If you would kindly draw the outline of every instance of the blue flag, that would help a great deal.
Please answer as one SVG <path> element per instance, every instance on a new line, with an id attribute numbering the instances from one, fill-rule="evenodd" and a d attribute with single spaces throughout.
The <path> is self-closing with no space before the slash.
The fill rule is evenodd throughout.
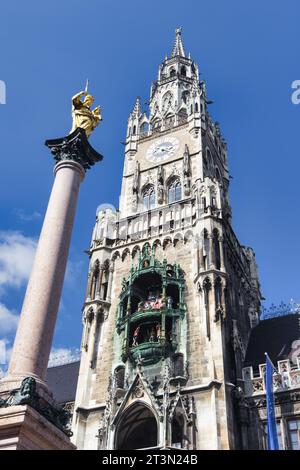
<path id="1" fill-rule="evenodd" d="M 268 355 L 266 353 L 266 362 L 265 385 L 266 390 L 267 412 L 267 440 L 268 450 L 279 450 L 278 439 L 276 422 L 275 413 L 275 405 L 273 389 L 273 377 L 274 367 Z"/>

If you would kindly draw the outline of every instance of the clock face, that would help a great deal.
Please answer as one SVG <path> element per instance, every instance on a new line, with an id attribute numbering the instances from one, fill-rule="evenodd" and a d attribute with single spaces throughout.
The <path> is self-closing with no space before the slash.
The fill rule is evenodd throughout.
<path id="1" fill-rule="evenodd" d="M 179 147 L 179 141 L 175 138 L 170 137 L 166 137 L 152 144 L 148 149 L 146 153 L 146 159 L 151 162 L 158 163 L 162 162 L 170 157 L 174 156 Z"/>

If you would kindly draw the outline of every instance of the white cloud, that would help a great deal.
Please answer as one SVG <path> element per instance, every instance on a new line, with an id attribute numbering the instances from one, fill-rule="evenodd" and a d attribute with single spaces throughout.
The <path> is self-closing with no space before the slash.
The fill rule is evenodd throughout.
<path id="1" fill-rule="evenodd" d="M 77 361 L 80 359 L 80 353 L 79 349 L 73 348 L 57 348 L 53 347 L 51 351 L 48 366 L 51 367 Z"/>
<path id="2" fill-rule="evenodd" d="M 17 327 L 19 319 L 19 317 L 14 311 L 10 311 L 4 304 L 0 303 L 0 335 L 4 335 L 11 332 L 15 331 Z"/>
<path id="3" fill-rule="evenodd" d="M 37 211 L 35 211 L 31 213 L 27 213 L 22 209 L 15 209 L 13 212 L 21 221 L 28 222 L 36 220 L 40 218 L 41 216 L 41 214 Z"/>
<path id="4" fill-rule="evenodd" d="M 18 232 L 10 232 L 0 231 L 0 294 L 3 293 L 4 288 L 9 287 L 19 287 L 27 281 L 31 270 L 36 247 L 36 240 L 30 237 L 27 237 Z"/>

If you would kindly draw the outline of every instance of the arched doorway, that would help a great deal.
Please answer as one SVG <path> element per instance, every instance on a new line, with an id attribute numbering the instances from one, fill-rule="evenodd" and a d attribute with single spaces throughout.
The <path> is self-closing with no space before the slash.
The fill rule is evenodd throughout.
<path id="1" fill-rule="evenodd" d="M 155 416 L 149 408 L 140 403 L 131 406 L 126 410 L 122 416 L 119 424 L 117 428 L 116 441 L 115 449 L 119 450 L 127 450 L 147 448 L 157 446 L 157 422 Z"/>

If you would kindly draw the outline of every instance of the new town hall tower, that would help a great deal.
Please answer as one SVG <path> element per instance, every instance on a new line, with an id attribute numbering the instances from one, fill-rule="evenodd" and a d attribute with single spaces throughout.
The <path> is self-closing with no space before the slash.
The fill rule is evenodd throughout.
<path id="1" fill-rule="evenodd" d="M 242 365 L 251 329 L 258 321 L 261 296 L 254 254 L 251 248 L 241 246 L 231 226 L 231 211 L 228 193 L 229 181 L 226 144 L 221 135 L 219 125 L 213 122 L 207 110 L 206 85 L 199 78 L 198 66 L 185 52 L 181 37 L 181 30 L 177 29 L 172 53 L 159 67 L 157 80 L 151 85 L 149 114 L 143 112 L 138 97 L 128 120 L 120 208 L 117 212 L 109 208 L 98 212 L 90 249 L 90 263 L 83 315 L 82 354 L 73 425 L 75 442 L 79 449 L 129 449 L 140 448 L 233 449 L 248 448 L 248 418 L 243 394 Z"/>

